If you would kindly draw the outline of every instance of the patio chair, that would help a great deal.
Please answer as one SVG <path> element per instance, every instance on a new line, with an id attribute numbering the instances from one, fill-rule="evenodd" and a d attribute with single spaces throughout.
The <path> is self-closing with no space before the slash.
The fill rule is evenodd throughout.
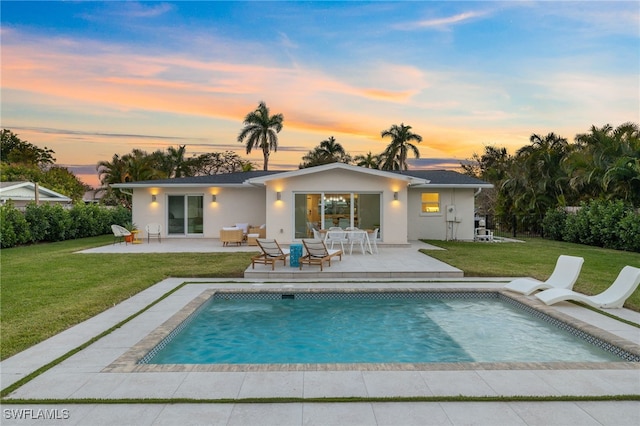
<path id="1" fill-rule="evenodd" d="M 341 261 L 343 252 L 340 250 L 327 249 L 324 241 L 315 239 L 303 239 L 302 242 L 307 254 L 299 258 L 299 268 L 302 269 L 303 262 L 310 265 L 315 264 L 320 265 L 320 270 L 323 271 L 323 263 L 326 261 L 329 267 L 331 266 L 331 258 L 337 256 L 338 256 Z"/>
<path id="2" fill-rule="evenodd" d="M 147 234 L 148 242 L 149 243 L 150 242 L 150 238 L 157 238 L 160 243 L 161 243 L 161 225 L 157 223 L 150 223 L 146 225 L 145 230 Z"/>
<path id="3" fill-rule="evenodd" d="M 127 241 L 125 237 L 132 235 L 130 234 L 132 233 L 125 228 L 121 226 L 115 224 L 110 226 L 114 235 L 114 243 L 115 245 L 116 241 L 120 243 L 124 240 L 126 245 Z"/>
<path id="4" fill-rule="evenodd" d="M 493 231 L 487 229 L 483 227 L 479 228 L 475 228 L 474 233 L 474 241 L 485 242 L 493 242 L 494 238 Z"/>
<path id="5" fill-rule="evenodd" d="M 347 235 L 350 247 L 350 255 L 352 254 L 353 246 L 356 244 L 360 246 L 363 255 L 366 254 L 365 247 L 365 243 L 367 236 L 366 231 L 360 230 L 356 228 L 350 230 L 355 232 L 348 232 Z"/>
<path id="6" fill-rule="evenodd" d="M 235 227 L 223 227 L 220 233 L 220 240 L 223 244 L 223 246 L 227 246 L 232 243 L 234 243 L 237 245 L 241 245 L 244 239 L 244 237 L 242 229 Z"/>
<path id="7" fill-rule="evenodd" d="M 373 252 L 374 249 L 377 255 L 378 253 L 377 241 L 379 230 L 379 228 L 375 228 L 372 232 L 368 232 L 369 242 Z"/>
<path id="8" fill-rule="evenodd" d="M 637 288 L 640 284 L 640 268 L 629 266 L 625 266 L 611 286 L 603 292 L 592 296 L 588 296 L 568 289 L 556 288 L 549 289 L 536 294 L 535 296 L 546 304 L 551 305 L 558 302 L 570 300 L 581 302 L 596 308 L 622 308 L 625 301 Z"/>
<path id="9" fill-rule="evenodd" d="M 263 253 L 252 257 L 252 269 L 255 269 L 255 263 L 267 264 L 271 264 L 271 269 L 275 270 L 275 264 L 278 260 L 282 260 L 284 265 L 286 265 L 286 259 L 289 255 L 289 249 L 282 249 L 275 239 L 267 239 L 257 238 L 256 241 L 262 252 Z"/>
<path id="10" fill-rule="evenodd" d="M 512 281 L 504 286 L 505 289 L 526 295 L 531 294 L 537 290 L 541 290 L 555 288 L 572 289 L 580 273 L 584 259 L 581 257 L 562 255 L 558 258 L 555 268 L 550 277 L 544 282 L 530 278 L 519 278 Z"/>
<path id="11" fill-rule="evenodd" d="M 344 243 L 348 243 L 347 233 L 342 228 L 338 227 L 330 227 L 326 235 L 326 243 L 329 244 L 330 242 L 330 249 L 334 250 L 334 244 L 339 243 L 341 247 L 342 252 L 344 252 Z"/>

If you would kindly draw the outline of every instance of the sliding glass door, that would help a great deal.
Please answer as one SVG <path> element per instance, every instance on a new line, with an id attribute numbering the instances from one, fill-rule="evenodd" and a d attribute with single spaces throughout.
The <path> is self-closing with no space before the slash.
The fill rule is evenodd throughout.
<path id="1" fill-rule="evenodd" d="M 168 235 L 203 235 L 203 195 L 168 195 L 167 228 Z"/>
<path id="2" fill-rule="evenodd" d="M 366 193 L 322 192 L 320 193 L 295 193 L 294 198 L 294 226 L 296 239 L 313 237 L 313 229 L 328 229 L 332 227 L 357 227 L 363 229 L 374 229 L 380 227 L 381 207 L 380 203 L 381 193 Z"/>

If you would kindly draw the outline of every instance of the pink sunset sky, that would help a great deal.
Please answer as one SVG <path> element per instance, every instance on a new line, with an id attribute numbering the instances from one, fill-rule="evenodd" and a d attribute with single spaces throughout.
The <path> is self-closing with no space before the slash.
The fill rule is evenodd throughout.
<path id="1" fill-rule="evenodd" d="M 331 135 L 352 155 L 381 152 L 390 141 L 379 134 L 393 124 L 407 123 L 422 137 L 421 160 L 411 162 L 413 168 L 453 168 L 486 145 L 506 146 L 511 153 L 528 143 L 530 135 L 554 132 L 570 140 L 592 127 L 640 120 L 640 7 L 638 2 L 595 2 L 577 8 L 566 2 L 308 2 L 70 2 L 2 2 L 2 126 L 30 143 L 55 150 L 56 163 L 67 167 L 89 185 L 99 186 L 96 163 L 137 148 L 148 151 L 186 144 L 188 156 L 231 149 L 262 168 L 262 154 L 256 149 L 249 156 L 237 139 L 244 116 L 264 100 L 273 113 L 282 113 L 285 119 L 277 151 L 270 156 L 271 170 L 296 169 L 303 155 Z"/>

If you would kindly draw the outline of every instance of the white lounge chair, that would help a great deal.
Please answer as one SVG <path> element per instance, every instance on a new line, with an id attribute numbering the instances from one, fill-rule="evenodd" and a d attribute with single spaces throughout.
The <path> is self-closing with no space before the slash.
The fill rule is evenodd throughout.
<path id="1" fill-rule="evenodd" d="M 128 242 L 127 241 L 126 237 L 130 236 L 131 234 L 132 233 L 125 228 L 121 226 L 115 224 L 110 226 L 114 235 L 114 245 L 116 241 L 120 243 L 124 240 L 126 244 Z"/>
<path id="2" fill-rule="evenodd" d="M 544 282 L 531 278 L 518 278 L 505 285 L 505 289 L 526 295 L 528 295 L 538 290 L 554 288 L 572 289 L 579 275 L 584 259 L 581 257 L 562 255 L 558 258 L 554 270 L 549 278 Z"/>
<path id="3" fill-rule="evenodd" d="M 536 294 L 536 297 L 548 305 L 551 305 L 560 301 L 572 300 L 582 302 L 596 308 L 622 308 L 625 301 L 636 289 L 640 283 L 640 268 L 629 266 L 625 266 L 621 271 L 616 279 L 610 287 L 602 293 L 592 296 L 588 296 L 571 290 L 555 288 L 546 290 Z"/>

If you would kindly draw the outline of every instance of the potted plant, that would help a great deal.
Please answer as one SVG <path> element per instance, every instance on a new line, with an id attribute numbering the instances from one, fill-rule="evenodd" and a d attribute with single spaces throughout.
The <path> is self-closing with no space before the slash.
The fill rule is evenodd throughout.
<path id="1" fill-rule="evenodd" d="M 132 234 L 125 236 L 125 241 L 131 243 L 133 243 L 135 235 L 135 234 L 138 230 L 136 224 L 131 222 L 128 222 L 123 225 L 125 229 L 126 229 Z"/>

